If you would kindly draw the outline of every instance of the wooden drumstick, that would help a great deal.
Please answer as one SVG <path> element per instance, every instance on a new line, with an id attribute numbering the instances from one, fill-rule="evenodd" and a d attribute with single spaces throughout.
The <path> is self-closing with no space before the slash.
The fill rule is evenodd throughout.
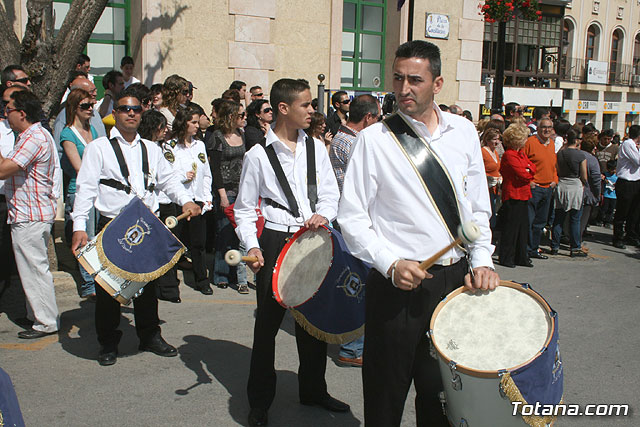
<path id="1" fill-rule="evenodd" d="M 254 256 L 242 256 L 238 250 L 230 250 L 226 252 L 226 253 L 224 258 L 227 264 L 231 266 L 237 266 L 241 261 L 248 262 L 254 262 L 258 261 L 258 258 Z"/>
<path id="2" fill-rule="evenodd" d="M 174 216 L 167 217 L 165 220 L 165 225 L 170 229 L 176 227 L 179 221 L 186 218 L 191 216 L 192 215 L 191 211 L 188 211 L 176 217 Z"/>
<path id="3" fill-rule="evenodd" d="M 472 243 L 481 236 L 481 231 L 476 223 L 471 221 L 463 224 L 458 227 L 458 238 L 453 242 L 448 245 L 426 260 L 420 263 L 418 267 L 419 268 L 426 271 L 434 265 L 438 259 L 442 257 L 443 255 L 454 247 L 463 243 L 468 244 Z"/>

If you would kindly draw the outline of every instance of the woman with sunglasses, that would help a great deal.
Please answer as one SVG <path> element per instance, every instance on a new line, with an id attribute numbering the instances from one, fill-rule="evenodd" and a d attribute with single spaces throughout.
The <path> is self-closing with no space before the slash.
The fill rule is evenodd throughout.
<path id="1" fill-rule="evenodd" d="M 169 130 L 172 131 L 172 125 L 179 108 L 186 105 L 189 92 L 189 85 L 187 80 L 178 75 L 170 75 L 165 81 L 162 88 L 162 105 L 158 110 L 166 117 Z"/>
<path id="2" fill-rule="evenodd" d="M 193 137 L 198 133 L 200 116 L 197 109 L 190 107 L 185 107 L 178 110 L 173 124 L 172 139 L 167 143 L 173 151 L 165 151 L 164 157 L 172 166 L 175 174 L 181 177 L 182 182 L 196 204 L 202 208 L 202 214 L 211 209 L 212 203 L 211 183 L 212 177 L 204 143 Z M 200 214 L 183 224 L 183 236 L 191 255 L 193 271 L 195 282 L 195 289 L 206 295 L 211 295 L 212 291 L 208 280 L 205 257 L 206 222 Z"/>
<path id="3" fill-rule="evenodd" d="M 65 171 L 71 171 L 67 188 L 65 204 L 65 235 L 67 242 L 71 242 L 72 230 L 71 214 L 76 194 L 76 177 L 81 165 L 84 151 L 87 144 L 98 137 L 97 131 L 90 123 L 95 103 L 90 94 L 82 89 L 74 89 L 69 94 L 66 101 L 66 125 L 59 136 L 63 150 L 61 165 Z M 84 282 L 80 287 L 79 293 L 82 298 L 95 298 L 95 283 L 90 274 L 79 264 L 79 269 Z M 98 219 L 98 212 L 92 207 L 87 223 L 87 230 L 88 238 L 92 239 L 95 235 L 95 229 Z"/>
<path id="4" fill-rule="evenodd" d="M 223 101 L 219 106 L 216 124 L 217 130 L 211 135 L 213 140 L 211 158 L 214 181 L 214 186 L 218 193 L 220 202 L 216 220 L 216 233 L 213 283 L 220 288 L 225 288 L 231 283 L 237 282 L 238 292 L 244 294 L 248 294 L 246 267 L 243 262 L 236 267 L 229 267 L 224 260 L 225 252 L 231 249 L 238 249 L 244 252 L 244 248 L 240 247 L 238 238 L 233 227 L 223 211 L 234 203 L 237 196 L 244 155 L 246 151 L 243 129 L 246 125 L 246 114 L 242 105 L 232 101 Z"/>
<path id="5" fill-rule="evenodd" d="M 247 125 L 245 128 L 245 142 L 247 151 L 257 144 L 264 145 L 264 141 L 266 133 L 270 125 L 273 121 L 273 111 L 268 101 L 264 99 L 256 99 L 247 108 Z"/>

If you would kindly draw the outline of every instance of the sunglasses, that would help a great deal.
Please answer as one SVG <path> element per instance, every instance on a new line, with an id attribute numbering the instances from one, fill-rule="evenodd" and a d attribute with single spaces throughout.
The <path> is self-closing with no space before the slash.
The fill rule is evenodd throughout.
<path id="1" fill-rule="evenodd" d="M 14 108 L 10 108 L 7 104 L 5 107 L 5 115 L 7 115 L 8 116 L 11 112 L 16 111 L 21 111 L 20 109 Z"/>
<path id="2" fill-rule="evenodd" d="M 263 93 L 256 93 L 254 94 L 253 95 L 253 96 L 258 97 L 262 97 L 263 95 Z"/>
<path id="3" fill-rule="evenodd" d="M 341 103 L 345 105 L 349 104 L 352 101 L 349 99 L 344 99 L 346 100 L 342 100 Z"/>
<path id="4" fill-rule="evenodd" d="M 246 112 L 241 112 L 243 113 L 239 113 L 239 118 L 244 119 L 246 116 Z"/>
<path id="5" fill-rule="evenodd" d="M 136 114 L 138 114 L 142 112 L 142 107 L 138 105 L 134 106 L 126 105 L 121 105 L 115 108 L 117 112 L 122 113 L 128 113 L 132 111 Z"/>
<path id="6" fill-rule="evenodd" d="M 274 110 L 270 107 L 265 108 L 263 111 L 262 109 L 262 113 L 268 113 L 273 111 Z"/>
<path id="7" fill-rule="evenodd" d="M 93 108 L 95 104 L 95 103 L 88 102 L 86 103 L 82 103 L 78 105 L 79 108 L 83 110 L 88 110 Z"/>
<path id="8" fill-rule="evenodd" d="M 27 84 L 30 80 L 30 78 L 28 77 L 18 79 L 12 80 L 10 81 L 14 82 L 18 82 L 23 84 Z"/>

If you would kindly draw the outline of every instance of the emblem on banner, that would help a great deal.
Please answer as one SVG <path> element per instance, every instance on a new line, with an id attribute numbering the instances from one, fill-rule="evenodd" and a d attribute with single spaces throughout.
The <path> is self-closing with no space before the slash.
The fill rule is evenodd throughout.
<path id="1" fill-rule="evenodd" d="M 151 228 L 147 222 L 141 217 L 136 223 L 127 229 L 122 239 L 118 239 L 118 242 L 122 248 L 126 251 L 130 253 L 132 252 L 132 247 L 140 245 L 143 242 L 145 235 L 151 235 Z"/>
<path id="2" fill-rule="evenodd" d="M 365 295 L 363 293 L 365 285 L 358 274 L 351 272 L 351 270 L 347 268 L 342 273 L 339 278 L 337 282 L 342 284 L 337 286 L 337 288 L 342 288 L 346 296 L 359 299 L 358 300 L 359 303 Z M 344 280 L 341 278 L 344 277 Z"/>

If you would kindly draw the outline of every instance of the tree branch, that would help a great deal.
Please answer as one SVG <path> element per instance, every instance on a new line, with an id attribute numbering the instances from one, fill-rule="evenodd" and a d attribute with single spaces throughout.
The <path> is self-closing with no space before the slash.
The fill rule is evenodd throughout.
<path id="1" fill-rule="evenodd" d="M 0 51 L 3 55 L 0 55 L 0 68 L 2 69 L 8 65 L 15 64 L 20 62 L 20 43 L 13 29 L 13 25 L 9 20 L 3 3 L 0 3 Z"/>

